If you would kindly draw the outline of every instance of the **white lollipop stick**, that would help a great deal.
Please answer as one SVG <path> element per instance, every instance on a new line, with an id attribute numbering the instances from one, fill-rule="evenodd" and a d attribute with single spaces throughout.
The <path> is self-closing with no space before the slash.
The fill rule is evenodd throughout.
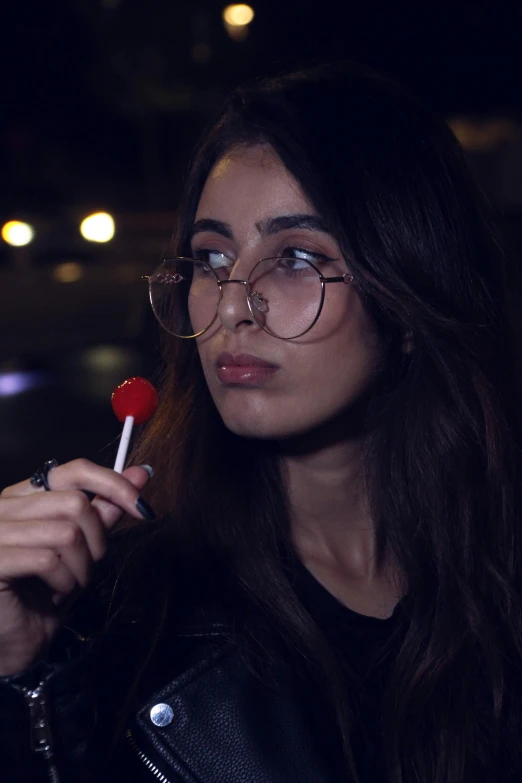
<path id="1" fill-rule="evenodd" d="M 114 467 L 114 471 L 121 474 L 123 470 L 131 436 L 132 430 L 134 423 L 134 416 L 127 416 L 124 425 L 116 458 Z"/>

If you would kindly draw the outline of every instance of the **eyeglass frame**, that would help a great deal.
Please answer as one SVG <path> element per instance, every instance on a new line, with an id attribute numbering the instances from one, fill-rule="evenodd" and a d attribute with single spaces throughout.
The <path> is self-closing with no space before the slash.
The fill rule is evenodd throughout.
<path id="1" fill-rule="evenodd" d="M 145 275 L 140 278 L 147 281 L 149 286 L 149 299 L 153 311 L 161 327 L 171 335 L 180 339 L 193 339 L 201 336 L 214 324 L 219 314 L 219 305 L 222 300 L 223 294 L 222 285 L 232 283 L 238 283 L 248 286 L 250 282 L 249 280 L 232 279 L 220 280 L 214 269 L 206 262 L 194 258 L 181 256 L 164 259 L 157 268 L 158 270 L 163 264 L 173 261 L 185 261 L 198 262 L 205 265 L 214 274 L 219 290 L 219 297 L 216 307 L 216 312 L 210 324 L 197 334 L 186 336 L 175 334 L 165 328 L 156 314 L 152 301 L 151 283 L 153 275 Z M 309 327 L 299 334 L 292 337 L 280 337 L 265 327 L 259 324 L 254 314 L 250 300 L 253 293 L 246 292 L 247 305 L 254 321 L 258 326 L 276 339 L 287 340 L 297 339 L 310 331 L 317 322 L 323 309 L 325 294 L 325 283 L 343 283 L 347 284 L 354 281 L 354 276 L 348 272 L 341 276 L 325 277 L 312 263 L 305 259 L 299 259 L 312 267 L 319 277 L 321 284 L 321 299 L 317 314 Z M 293 260 L 284 256 L 261 258 L 250 271 L 249 279 L 257 266 L 265 261 L 286 259 Z"/>

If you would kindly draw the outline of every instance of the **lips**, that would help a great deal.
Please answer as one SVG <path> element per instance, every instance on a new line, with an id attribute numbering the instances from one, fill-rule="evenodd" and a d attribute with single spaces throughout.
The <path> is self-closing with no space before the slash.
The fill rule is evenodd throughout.
<path id="1" fill-rule="evenodd" d="M 269 382 L 272 377 L 278 373 L 279 366 L 269 362 L 257 356 L 243 353 L 239 354 L 224 353 L 219 354 L 216 361 L 217 369 L 217 376 L 219 381 L 226 386 L 260 387 Z"/>
<path id="2" fill-rule="evenodd" d="M 267 361 L 254 355 L 244 353 L 234 354 L 223 352 L 217 357 L 216 364 L 219 367 L 234 366 L 265 367 L 274 369 L 278 369 L 278 365 Z"/>

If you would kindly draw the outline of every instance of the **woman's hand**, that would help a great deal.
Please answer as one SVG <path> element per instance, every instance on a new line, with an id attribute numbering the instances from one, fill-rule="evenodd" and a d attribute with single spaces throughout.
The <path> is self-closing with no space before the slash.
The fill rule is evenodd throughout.
<path id="1" fill-rule="evenodd" d="M 82 458 L 53 468 L 47 476 L 51 491 L 33 487 L 28 479 L 5 489 L 0 495 L 0 676 L 16 674 L 26 669 L 44 653 L 61 623 L 60 606 L 87 586 L 90 580 L 93 564 L 102 559 L 107 551 L 107 535 L 124 512 L 142 520 L 144 516 L 135 505 L 149 477 L 148 471 L 139 466 L 128 468 L 121 475 Z M 93 493 L 97 496 L 91 502 L 83 490 Z"/>

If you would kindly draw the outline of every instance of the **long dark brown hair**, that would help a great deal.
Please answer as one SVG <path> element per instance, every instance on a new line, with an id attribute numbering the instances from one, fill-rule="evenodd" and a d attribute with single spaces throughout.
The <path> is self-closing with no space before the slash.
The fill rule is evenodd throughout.
<path id="1" fill-rule="evenodd" d="M 205 180 L 219 158 L 237 145 L 270 144 L 339 242 L 363 303 L 381 335 L 382 355 L 368 409 L 368 438 L 364 473 L 380 558 L 390 546 L 409 586 L 403 603 L 407 624 L 386 692 L 382 733 L 390 783 L 460 783 L 494 775 L 497 761 L 512 753 L 515 765 L 521 724 L 517 697 L 510 688 L 522 655 L 521 580 L 521 440 L 518 354 L 506 298 L 510 269 L 493 225 L 488 204 L 471 176 L 463 151 L 446 123 L 399 85 L 361 65 L 342 63 L 310 68 L 251 83 L 232 92 L 217 122 L 200 142 L 189 171 L 174 242 L 173 254 L 190 255 L 189 235 Z M 147 492 L 156 511 L 168 517 L 170 531 L 194 550 L 227 565 L 241 590 L 288 647 L 300 650 L 326 683 L 343 737 L 348 778 L 356 778 L 350 743 L 352 707 L 335 655 L 298 599 L 280 557 L 290 543 L 287 498 L 275 444 L 237 437 L 224 427 L 205 384 L 195 342 L 166 337 L 159 411 L 133 454 L 133 461 L 152 463 L 157 471 Z M 400 350 L 406 334 L 411 338 L 412 351 Z M 248 631 L 256 642 L 256 625 Z"/>

